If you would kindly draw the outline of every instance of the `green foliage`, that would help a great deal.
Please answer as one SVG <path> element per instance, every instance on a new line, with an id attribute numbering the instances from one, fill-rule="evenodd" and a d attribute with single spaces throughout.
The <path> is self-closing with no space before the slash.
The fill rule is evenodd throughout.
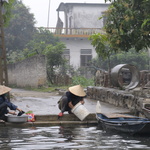
<path id="1" fill-rule="evenodd" d="M 138 53 L 134 50 L 133 49 L 128 52 L 119 52 L 121 53 L 111 55 L 110 60 L 111 64 L 110 62 L 110 67 L 112 68 L 117 65 L 120 64 L 130 64 L 134 65 L 140 70 L 148 70 L 149 68 L 149 59 L 148 52 L 143 50 L 142 52 L 138 52 Z M 92 64 L 91 65 L 98 69 L 99 68 L 103 69 L 108 70 L 108 65 L 107 67 L 108 62 L 107 61 L 109 60 L 104 60 L 100 57 L 92 60 Z"/>
<path id="2" fill-rule="evenodd" d="M 4 26 L 8 26 L 10 19 L 12 16 L 11 10 L 14 2 L 16 0 L 9 0 L 9 3 L 5 2 L 4 2 L 2 6 L 4 7 L 3 15 L 4 25 Z"/>
<path id="3" fill-rule="evenodd" d="M 27 88 L 24 89 L 29 90 L 41 92 L 57 92 L 58 89 L 61 89 L 65 91 L 66 90 L 67 91 L 70 86 L 69 85 L 67 86 L 62 86 L 58 85 L 60 86 L 52 85 L 47 86 L 49 87 L 45 86 L 47 87 L 33 88 L 31 87 Z"/>
<path id="4" fill-rule="evenodd" d="M 55 45 L 56 42 L 59 42 L 59 38 L 58 37 L 54 37 L 53 33 L 52 33 L 47 29 L 40 27 L 42 28 L 38 28 L 38 32 L 34 35 L 34 40 L 38 43 L 42 41 L 46 42 L 44 43 L 47 44 L 52 43 L 50 44 Z"/>
<path id="5" fill-rule="evenodd" d="M 10 63 L 14 63 L 22 60 L 25 59 L 23 53 L 19 51 L 10 51 L 10 53 L 7 53 L 7 61 Z"/>
<path id="6" fill-rule="evenodd" d="M 105 16 L 107 20 L 105 28 L 107 33 L 107 35 L 112 47 L 113 47 L 113 51 L 118 52 L 118 50 L 124 51 L 128 51 L 132 48 L 133 48 L 138 52 L 144 48 L 146 48 L 150 47 L 150 0 L 109 0 L 111 3 L 112 1 L 111 5 L 108 10 L 105 14 Z M 106 0 L 104 1 L 109 1 L 107 0 Z"/>
<path id="7" fill-rule="evenodd" d="M 60 43 L 56 43 L 58 44 L 54 46 L 52 45 L 48 45 L 45 50 L 45 53 L 47 57 L 47 61 L 48 65 L 52 67 L 53 69 L 54 66 L 58 66 L 57 67 L 61 65 L 62 64 L 64 60 L 62 56 L 63 52 L 65 48 L 65 45 L 63 43 L 59 42 Z"/>
<path id="8" fill-rule="evenodd" d="M 54 35 L 48 30 L 43 28 L 39 28 L 36 33 L 35 32 L 33 36 L 33 40 L 32 40 L 26 45 L 26 49 L 34 51 L 36 54 L 42 54 L 46 53 L 44 52 L 46 48 L 49 44 L 54 45 L 56 45 L 57 41 L 58 43 L 59 41 L 58 37 L 54 37 Z"/>
<path id="9" fill-rule="evenodd" d="M 107 57 L 108 66 L 107 64 L 108 68 L 109 74 L 110 72 L 110 68 L 111 70 L 110 65 L 110 57 L 113 52 L 112 47 L 111 49 L 111 45 L 108 38 L 107 34 L 104 35 L 99 33 L 97 34 L 92 35 L 89 39 L 93 41 L 92 42 L 91 44 L 95 47 L 96 53 L 97 51 L 98 56 L 105 60 Z M 110 74 L 109 75 L 110 77 Z"/>
<path id="10" fill-rule="evenodd" d="M 48 45 L 45 50 L 45 54 L 47 58 L 47 70 L 48 78 L 52 85 L 54 82 L 55 76 L 55 72 L 58 71 L 59 71 L 59 67 L 65 64 L 65 61 L 62 56 L 63 52 L 64 48 L 65 50 L 65 45 L 63 43 L 59 42 L 60 43 L 56 43 L 58 44 L 54 46 L 52 45 Z"/>
<path id="11" fill-rule="evenodd" d="M 17 61 L 19 61 L 38 54 L 42 54 L 45 55 L 45 51 L 47 51 L 46 49 L 48 45 L 54 46 L 58 44 L 56 43 L 60 41 L 59 40 L 56 36 L 55 38 L 52 33 L 48 30 L 41 28 L 39 28 L 35 33 L 34 31 L 33 38 L 33 39 L 28 42 L 30 43 L 28 43 L 24 46 L 23 50 L 9 50 L 8 54 L 7 55 L 8 57 L 7 58 L 10 64 L 11 63 Z"/>
<path id="12" fill-rule="evenodd" d="M 27 43 L 33 38 L 34 32 L 36 32 L 36 28 L 34 26 L 35 22 L 34 15 L 30 13 L 29 12 L 29 8 L 26 8 L 22 2 L 23 1 L 19 1 L 15 0 L 14 5 L 13 3 L 13 8 L 11 12 L 12 14 L 12 16 L 10 20 L 9 24 L 5 29 L 5 44 L 8 51 L 12 50 L 15 51 L 19 50 L 22 51 Z"/>
<path id="13" fill-rule="evenodd" d="M 72 84 L 74 85 L 78 85 L 79 84 L 83 86 L 94 86 L 94 80 L 92 79 L 88 79 L 82 76 L 74 76 L 72 79 Z"/>
<path id="14" fill-rule="evenodd" d="M 123 52 L 116 55 L 112 55 L 110 61 L 111 59 L 111 64 L 114 66 L 118 64 L 123 64 L 123 63 L 127 64 L 131 64 L 136 66 L 139 70 L 145 70 L 149 68 L 148 65 L 149 67 L 149 56 L 147 54 L 149 53 L 145 51 L 141 52 L 138 52 L 138 53 L 133 50 L 128 51 L 130 52 Z"/>
<path id="15" fill-rule="evenodd" d="M 106 35 L 105 35 L 98 33 L 96 34 L 94 34 L 90 36 L 89 40 L 91 40 L 91 44 L 94 46 L 96 51 L 99 56 L 105 59 L 105 58 L 109 58 L 110 54 L 111 54 L 111 50 L 109 41 Z"/>

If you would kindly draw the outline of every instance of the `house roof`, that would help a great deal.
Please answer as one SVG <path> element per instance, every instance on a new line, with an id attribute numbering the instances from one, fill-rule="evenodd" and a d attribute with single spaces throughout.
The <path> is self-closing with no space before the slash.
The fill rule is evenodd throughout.
<path id="1" fill-rule="evenodd" d="M 101 3 L 62 3 L 64 2 L 60 3 L 59 7 L 55 10 L 58 11 L 65 11 L 65 7 L 66 8 L 70 6 L 95 6 L 93 5 L 98 6 L 98 5 L 101 6 L 108 6 L 111 4 Z"/>

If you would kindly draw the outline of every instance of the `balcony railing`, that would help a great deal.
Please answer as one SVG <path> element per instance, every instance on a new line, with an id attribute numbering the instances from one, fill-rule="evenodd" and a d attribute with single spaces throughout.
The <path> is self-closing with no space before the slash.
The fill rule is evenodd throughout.
<path id="1" fill-rule="evenodd" d="M 88 37 L 93 34 L 98 33 L 105 34 L 104 30 L 100 28 L 55 28 L 47 27 L 46 29 L 50 30 L 53 34 L 58 36 L 61 37 Z"/>

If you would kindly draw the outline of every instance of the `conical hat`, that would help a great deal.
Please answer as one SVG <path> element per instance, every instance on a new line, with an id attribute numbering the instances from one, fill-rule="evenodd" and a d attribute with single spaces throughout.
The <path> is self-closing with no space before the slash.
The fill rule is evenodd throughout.
<path id="1" fill-rule="evenodd" d="M 81 86 L 82 85 L 77 85 L 75 86 L 69 87 L 69 91 L 73 94 L 77 96 L 84 97 L 86 94 Z"/>
<path id="2" fill-rule="evenodd" d="M 12 89 L 3 85 L 0 85 L 0 95 L 2 95 L 10 91 Z"/>

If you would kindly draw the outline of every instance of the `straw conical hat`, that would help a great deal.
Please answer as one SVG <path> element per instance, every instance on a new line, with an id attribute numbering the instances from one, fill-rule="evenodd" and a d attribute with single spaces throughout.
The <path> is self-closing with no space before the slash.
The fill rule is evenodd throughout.
<path id="1" fill-rule="evenodd" d="M 0 85 L 0 95 L 2 95 L 10 91 L 12 89 L 3 85 Z"/>
<path id="2" fill-rule="evenodd" d="M 73 94 L 77 96 L 84 97 L 86 94 L 81 86 L 82 85 L 77 85 L 75 86 L 69 87 L 69 91 Z"/>

